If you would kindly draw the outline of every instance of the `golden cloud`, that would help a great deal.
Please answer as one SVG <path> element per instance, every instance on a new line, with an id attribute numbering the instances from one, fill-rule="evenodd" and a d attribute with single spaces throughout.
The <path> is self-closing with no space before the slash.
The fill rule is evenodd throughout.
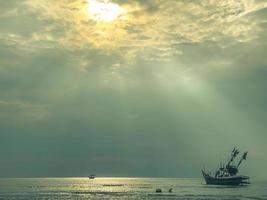
<path id="1" fill-rule="evenodd" d="M 101 22 L 92 20 L 89 16 L 88 9 L 88 1 L 82 0 L 55 0 L 28 0 L 27 4 L 36 11 L 38 12 L 41 20 L 54 20 L 55 25 L 60 25 L 64 31 L 64 35 L 60 38 L 55 38 L 55 42 L 58 42 L 65 47 L 94 48 L 108 50 L 122 50 L 126 49 L 129 54 L 134 54 L 145 49 L 156 49 L 162 55 L 170 56 L 174 54 L 181 53 L 171 46 L 183 43 L 197 43 L 207 41 L 215 41 L 220 42 L 221 39 L 230 38 L 239 41 L 248 41 L 254 38 L 258 29 L 257 22 L 253 21 L 246 16 L 251 13 L 266 7 L 267 3 L 243 0 L 239 1 L 232 0 L 218 1 L 214 0 L 192 1 L 187 0 L 183 1 L 165 1 L 159 0 L 155 1 L 153 6 L 157 8 L 154 12 L 150 12 L 145 6 L 135 1 L 129 1 L 119 5 L 124 11 L 118 19 L 110 22 Z M 44 39 L 43 33 L 39 33 Z M 38 33 L 34 33 L 36 38 Z M 49 34 L 49 29 L 46 33 Z"/>

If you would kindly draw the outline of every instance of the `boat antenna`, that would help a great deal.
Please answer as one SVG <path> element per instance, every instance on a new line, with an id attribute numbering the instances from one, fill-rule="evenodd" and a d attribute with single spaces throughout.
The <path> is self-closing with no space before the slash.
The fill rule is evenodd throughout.
<path id="1" fill-rule="evenodd" d="M 248 152 L 245 152 L 241 158 L 237 166 L 237 169 L 239 167 L 243 160 L 246 160 Z"/>

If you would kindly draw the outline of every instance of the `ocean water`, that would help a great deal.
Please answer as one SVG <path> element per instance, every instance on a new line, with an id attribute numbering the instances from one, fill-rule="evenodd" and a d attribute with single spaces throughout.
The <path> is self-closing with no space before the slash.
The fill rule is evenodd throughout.
<path id="1" fill-rule="evenodd" d="M 175 199 L 198 200 L 220 199 L 224 200 L 255 199 L 253 200 L 267 199 L 267 181 L 252 181 L 251 185 L 247 186 L 232 187 L 222 186 L 209 186 L 205 185 L 202 179 L 175 179 L 143 178 L 98 178 L 91 180 L 87 178 L 36 178 L 32 179 L 0 179 L 0 199 L 29 200 L 37 199 L 44 200 L 57 200 L 80 199 L 94 199 L 98 200 L 107 199 L 122 199 L 132 199 L 136 200 L 141 199 Z M 162 188 L 162 193 L 157 193 L 154 191 L 158 188 Z M 173 188 L 172 194 L 167 191 L 171 188 Z"/>

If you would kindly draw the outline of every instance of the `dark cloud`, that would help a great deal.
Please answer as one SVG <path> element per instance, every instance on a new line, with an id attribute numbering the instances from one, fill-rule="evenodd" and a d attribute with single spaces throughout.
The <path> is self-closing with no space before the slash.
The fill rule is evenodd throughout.
<path id="1" fill-rule="evenodd" d="M 150 13 L 155 13 L 153 12 L 159 11 L 159 1 L 151 0 L 145 0 L 141 1 L 143 0 L 126 1 L 120 0 L 115 0 L 117 1 L 113 1 L 121 5 L 126 4 L 132 3 L 136 3 L 140 5 L 144 9 L 143 11 L 145 10 L 146 11 Z"/>

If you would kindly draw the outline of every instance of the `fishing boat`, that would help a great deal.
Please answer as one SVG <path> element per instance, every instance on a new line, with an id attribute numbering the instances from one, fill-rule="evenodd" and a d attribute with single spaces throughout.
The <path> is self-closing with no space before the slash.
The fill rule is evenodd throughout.
<path id="1" fill-rule="evenodd" d="M 94 174 L 90 174 L 92 175 L 89 175 L 89 179 L 95 179 L 96 176 Z"/>
<path id="2" fill-rule="evenodd" d="M 248 152 L 245 152 L 240 159 L 237 165 L 236 166 L 235 161 L 237 157 L 240 152 L 237 148 L 234 148 L 231 153 L 231 155 L 230 160 L 225 164 L 227 165 L 222 165 L 220 162 L 220 167 L 216 171 L 214 175 L 214 177 L 211 173 L 207 173 L 205 170 L 201 169 L 203 177 L 205 180 L 206 184 L 211 185 L 242 185 L 249 184 L 249 177 L 247 176 L 242 175 L 238 175 L 238 169 L 243 161 L 246 160 Z"/>

